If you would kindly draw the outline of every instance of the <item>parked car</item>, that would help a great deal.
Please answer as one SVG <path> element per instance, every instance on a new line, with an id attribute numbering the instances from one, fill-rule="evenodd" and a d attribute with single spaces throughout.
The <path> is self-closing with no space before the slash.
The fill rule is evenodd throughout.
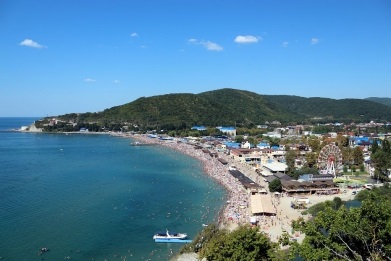
<path id="1" fill-rule="evenodd" d="M 369 189 L 369 190 L 373 188 L 373 184 L 366 184 L 362 187 L 368 189 Z"/>

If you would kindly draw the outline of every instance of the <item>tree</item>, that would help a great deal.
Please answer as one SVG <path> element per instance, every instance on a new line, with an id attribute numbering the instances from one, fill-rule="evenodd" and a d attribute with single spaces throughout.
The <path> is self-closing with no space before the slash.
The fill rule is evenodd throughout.
<path id="1" fill-rule="evenodd" d="M 305 260 L 388 260 L 391 255 L 391 203 L 384 197 L 370 194 L 368 198 L 363 202 L 361 208 L 349 208 L 342 207 L 336 210 L 331 207 L 328 207 L 322 211 L 313 219 L 304 223 L 301 228 L 306 235 L 302 244 L 294 246 L 294 251 Z"/>
<path id="2" fill-rule="evenodd" d="M 223 134 L 220 129 L 214 128 L 210 128 L 209 126 L 207 129 L 208 135 L 223 135 Z"/>
<path id="3" fill-rule="evenodd" d="M 383 140 L 382 143 L 382 150 L 386 153 L 388 154 L 391 153 L 391 146 L 389 141 L 387 140 Z"/>
<path id="4" fill-rule="evenodd" d="M 168 134 L 169 136 L 174 137 L 176 136 L 176 131 L 169 131 Z"/>
<path id="5" fill-rule="evenodd" d="M 242 135 L 239 135 L 235 136 L 235 142 L 240 143 L 242 143 L 244 141 L 244 137 Z"/>
<path id="6" fill-rule="evenodd" d="M 319 126 L 314 126 L 312 131 L 314 132 L 312 133 L 322 134 L 327 133 L 332 131 L 332 127 L 324 125 L 317 125 Z"/>
<path id="7" fill-rule="evenodd" d="M 312 151 L 313 152 L 317 153 L 319 152 L 321 148 L 319 139 L 316 137 L 310 137 L 308 140 L 308 145 L 311 147 Z"/>
<path id="8" fill-rule="evenodd" d="M 316 164 L 317 160 L 317 154 L 313 152 L 307 152 L 305 155 L 305 157 L 306 161 L 305 166 L 309 168 L 313 168 Z"/>
<path id="9" fill-rule="evenodd" d="M 386 183 L 382 186 L 378 187 L 374 187 L 373 189 L 369 190 L 362 190 L 356 195 L 355 200 L 362 201 L 363 201 L 369 198 L 372 194 L 383 197 L 387 198 L 390 202 L 391 200 L 391 185 L 390 187 L 389 183 Z"/>
<path id="10" fill-rule="evenodd" d="M 253 137 L 248 137 L 247 140 L 251 145 L 257 145 L 257 139 Z"/>
<path id="11" fill-rule="evenodd" d="M 285 157 L 286 163 L 288 167 L 287 169 L 287 173 L 290 174 L 294 173 L 295 167 L 295 160 L 297 155 L 296 151 L 290 150 L 288 150 L 285 155 Z"/>
<path id="12" fill-rule="evenodd" d="M 303 168 L 295 170 L 295 172 L 293 176 L 294 178 L 298 178 L 300 175 L 307 174 L 318 174 L 319 172 L 317 168 L 310 168 L 306 166 L 303 167 Z"/>
<path id="13" fill-rule="evenodd" d="M 385 140 L 380 144 L 382 144 L 381 148 L 379 148 L 375 150 L 377 152 L 372 153 L 371 157 L 373 164 L 375 168 L 375 177 L 380 180 L 388 180 L 388 169 L 391 168 L 391 154 L 389 141 Z"/>
<path id="14" fill-rule="evenodd" d="M 281 192 L 282 190 L 282 185 L 280 179 L 277 178 L 275 179 L 269 183 L 269 191 L 272 192 Z"/>
<path id="15" fill-rule="evenodd" d="M 334 197 L 333 202 L 332 200 L 332 205 L 334 209 L 338 209 L 342 206 L 343 202 L 341 198 L 339 197 Z"/>
<path id="16" fill-rule="evenodd" d="M 361 163 L 359 167 L 361 172 L 364 172 L 365 171 L 365 167 L 363 163 Z"/>
<path id="17" fill-rule="evenodd" d="M 362 151 L 360 148 L 361 147 L 355 147 L 353 150 L 353 161 L 355 165 L 359 165 L 363 163 L 364 161 L 364 159 Z"/>
<path id="18" fill-rule="evenodd" d="M 343 147 L 347 147 L 349 144 L 349 138 L 346 137 L 340 134 L 338 134 L 336 140 L 337 144 L 340 148 L 341 149 Z"/>
<path id="19" fill-rule="evenodd" d="M 374 139 L 376 140 L 373 140 L 373 142 L 371 146 L 371 151 L 372 153 L 376 153 L 379 148 L 378 144 L 378 140 Z"/>
<path id="20" fill-rule="evenodd" d="M 272 243 L 268 237 L 264 234 L 259 232 L 258 228 L 254 228 L 249 226 L 241 226 L 230 233 L 222 233 L 212 239 L 205 245 L 200 253 L 201 260 L 204 256 L 207 260 L 239 260 L 247 261 L 270 260 L 272 254 L 277 248 L 276 244 Z"/>
<path id="21" fill-rule="evenodd" d="M 341 153 L 342 151 L 342 156 L 343 164 L 346 165 L 351 165 L 353 161 L 353 152 L 351 147 L 344 147 L 346 148 L 342 148 Z"/>

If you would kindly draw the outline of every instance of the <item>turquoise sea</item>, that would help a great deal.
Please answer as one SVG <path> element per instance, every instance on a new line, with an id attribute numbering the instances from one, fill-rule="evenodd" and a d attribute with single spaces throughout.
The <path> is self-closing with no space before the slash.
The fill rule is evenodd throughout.
<path id="1" fill-rule="evenodd" d="M 37 118 L 0 118 L 0 260 L 166 260 L 181 247 L 177 244 L 154 243 L 152 239 L 154 232 L 168 229 L 179 232 L 187 232 L 191 239 L 202 228 L 202 224 L 215 221 L 226 195 L 224 189 L 204 174 L 200 163 L 194 159 L 160 146 L 130 147 L 131 140 L 106 135 L 22 133 L 8 130 L 32 123 Z M 48 247 L 49 251 L 41 255 L 37 254 L 41 247 Z"/>

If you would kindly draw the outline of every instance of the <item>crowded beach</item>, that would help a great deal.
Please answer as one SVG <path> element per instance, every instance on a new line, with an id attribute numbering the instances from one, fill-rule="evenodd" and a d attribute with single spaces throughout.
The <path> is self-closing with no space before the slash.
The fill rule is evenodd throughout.
<path id="1" fill-rule="evenodd" d="M 298 233 L 292 233 L 291 228 L 291 221 L 296 220 L 300 217 L 309 218 L 301 214 L 302 210 L 293 208 L 291 204 L 296 199 L 296 195 L 290 195 L 286 193 L 270 193 L 268 187 L 266 180 L 250 166 L 244 163 L 237 162 L 224 152 L 219 152 L 207 153 L 193 144 L 177 141 L 173 139 L 163 140 L 145 135 L 134 134 L 129 137 L 135 140 L 140 144 L 156 144 L 165 146 L 197 159 L 202 162 L 204 172 L 227 189 L 228 199 L 217 221 L 219 227 L 233 230 L 240 225 L 247 224 L 258 225 L 262 231 L 268 235 L 271 240 L 276 242 L 284 232 L 288 232 L 293 239 L 300 241 L 304 238 Z M 243 174 L 261 189 L 262 193 L 261 197 L 264 205 L 263 208 L 268 210 L 266 215 L 254 215 L 254 198 L 254 192 L 245 187 L 242 181 L 230 173 L 234 170 Z M 327 200 L 332 200 L 335 195 L 329 194 L 314 194 L 312 195 L 306 195 L 306 200 L 311 204 L 315 204 Z M 337 195 L 343 200 L 351 200 L 354 196 L 350 193 L 345 192 Z"/>

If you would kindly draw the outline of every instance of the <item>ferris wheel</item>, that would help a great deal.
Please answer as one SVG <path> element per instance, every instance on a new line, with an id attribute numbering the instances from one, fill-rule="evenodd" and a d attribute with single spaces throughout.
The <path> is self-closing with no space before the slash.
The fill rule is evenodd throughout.
<path id="1" fill-rule="evenodd" d="M 329 144 L 324 147 L 321 150 L 319 154 L 318 161 L 318 165 L 319 173 L 322 174 L 331 174 L 335 177 L 337 174 L 341 172 L 343 167 L 342 164 L 342 153 L 338 146 L 337 146 L 333 144 Z"/>

